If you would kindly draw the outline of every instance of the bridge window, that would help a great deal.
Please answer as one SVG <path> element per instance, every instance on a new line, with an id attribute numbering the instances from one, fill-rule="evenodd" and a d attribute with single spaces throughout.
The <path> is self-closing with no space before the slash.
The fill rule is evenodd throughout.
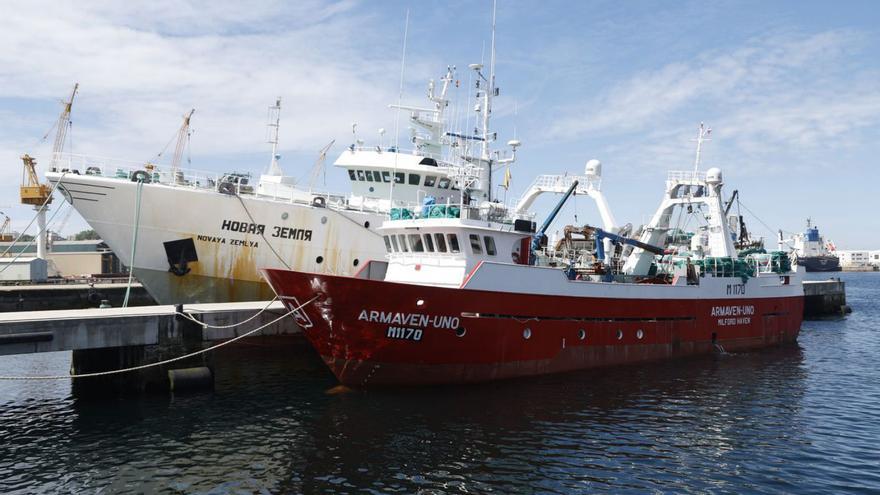
<path id="1" fill-rule="evenodd" d="M 440 233 L 435 233 L 434 238 L 436 242 L 437 250 L 439 252 L 445 253 L 447 250 L 446 242 L 444 234 Z"/>
<path id="2" fill-rule="evenodd" d="M 365 181 L 365 175 L 363 170 L 357 170 L 356 173 L 357 173 L 357 177 L 359 181 Z"/>
<path id="3" fill-rule="evenodd" d="M 494 238 L 490 236 L 484 236 L 484 241 L 486 253 L 491 256 L 496 256 L 496 248 Z"/>
<path id="4" fill-rule="evenodd" d="M 366 180 L 370 182 L 373 182 L 373 175 L 372 171 L 368 170 L 366 171 L 365 172 Z"/>
<path id="5" fill-rule="evenodd" d="M 393 251 L 395 252 L 399 252 L 401 250 L 398 246 L 397 237 L 394 235 L 390 235 L 392 236 L 389 236 L 393 247 Z"/>
<path id="6" fill-rule="evenodd" d="M 417 234 L 409 234 L 409 241 L 410 247 L 413 252 L 423 252 L 424 250 L 423 243 L 421 237 L 421 235 Z"/>
<path id="7" fill-rule="evenodd" d="M 380 171 L 376 170 L 377 171 L 373 171 L 374 180 L 377 182 L 383 182 Z"/>
<path id="8" fill-rule="evenodd" d="M 437 177 L 435 176 L 425 176 L 425 179 L 424 186 L 428 187 L 432 187 L 435 185 Z"/>
<path id="9" fill-rule="evenodd" d="M 452 253 L 459 253 L 460 249 L 458 239 L 456 234 L 448 234 L 448 239 L 449 251 Z"/>
<path id="10" fill-rule="evenodd" d="M 395 183 L 398 184 L 403 184 L 405 179 L 405 174 L 401 172 L 396 172 L 395 175 Z"/>
<path id="11" fill-rule="evenodd" d="M 391 181 L 391 176 L 389 171 L 382 171 L 382 174 L 383 182 L 390 183 Z"/>
<path id="12" fill-rule="evenodd" d="M 479 236 L 475 234 L 470 234 L 469 237 L 471 248 L 473 253 L 478 255 L 482 253 L 482 248 L 480 242 Z"/>
<path id="13" fill-rule="evenodd" d="M 398 234 L 400 246 L 402 251 L 405 252 L 409 252 L 409 250 L 406 241 L 406 236 L 403 234 Z"/>
<path id="14" fill-rule="evenodd" d="M 440 179 L 437 186 L 438 187 L 442 189 L 446 189 L 449 187 L 450 183 L 450 179 L 443 177 L 445 178 L 440 178 Z"/>
<path id="15" fill-rule="evenodd" d="M 356 177 L 355 171 L 353 170 L 348 170 L 348 173 L 350 177 L 350 180 L 354 181 L 357 180 Z"/>
<path id="16" fill-rule="evenodd" d="M 434 252 L 435 250 L 434 245 L 431 234 L 424 234 L 424 241 L 425 247 L 427 252 Z"/>
<path id="17" fill-rule="evenodd" d="M 392 253 L 392 247 L 391 242 L 388 236 L 386 235 L 387 236 L 383 236 L 384 242 L 386 247 L 386 251 L 390 253 L 391 251 Z"/>
<path id="18" fill-rule="evenodd" d="M 409 182 L 408 180 L 409 185 L 414 185 L 418 186 L 420 183 L 421 178 L 420 175 L 416 174 L 409 174 Z"/>

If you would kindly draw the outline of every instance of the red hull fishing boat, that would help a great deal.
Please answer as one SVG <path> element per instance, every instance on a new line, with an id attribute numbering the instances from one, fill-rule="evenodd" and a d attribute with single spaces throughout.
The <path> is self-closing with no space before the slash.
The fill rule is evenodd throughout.
<path id="1" fill-rule="evenodd" d="M 476 181 L 485 179 L 472 167 L 461 167 L 456 176 L 462 192 L 459 204 L 434 205 L 430 200 L 412 209 L 395 209 L 381 228 L 387 250 L 387 261 L 370 261 L 354 278 L 272 269 L 263 270 L 267 281 L 296 317 L 308 339 L 342 384 L 353 386 L 475 382 L 709 353 L 719 350 L 743 350 L 796 341 L 800 329 L 803 309 L 802 269 L 792 267 L 786 253 L 737 253 L 722 194 L 721 170 L 670 172 L 660 207 L 638 236 L 628 237 L 631 227 L 617 228 L 600 191 L 601 165 L 591 160 L 585 176 L 576 178 L 539 230 L 522 209 L 509 211 L 497 203 L 468 204 L 466 190 Z M 602 213 L 603 228 L 583 226 L 578 231 L 591 249 L 547 249 L 545 232 L 570 194 L 585 189 Z M 696 225 L 690 234 L 672 224 L 678 210 L 678 225 Z M 490 154 L 484 144 L 481 161 L 488 168 Z M 681 222 L 690 215 L 696 222 Z"/>

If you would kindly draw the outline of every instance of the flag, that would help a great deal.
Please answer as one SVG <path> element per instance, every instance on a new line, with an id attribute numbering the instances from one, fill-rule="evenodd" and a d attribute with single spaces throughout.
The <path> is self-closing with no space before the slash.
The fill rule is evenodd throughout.
<path id="1" fill-rule="evenodd" d="M 505 190 L 508 190 L 512 176 L 511 177 L 510 167 L 507 167 L 505 172 L 504 179 L 502 183 L 502 188 L 503 186 Z"/>

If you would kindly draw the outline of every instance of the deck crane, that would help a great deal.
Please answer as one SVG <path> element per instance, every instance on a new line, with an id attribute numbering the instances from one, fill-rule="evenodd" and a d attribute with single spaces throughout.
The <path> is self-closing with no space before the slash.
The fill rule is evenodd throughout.
<path id="1" fill-rule="evenodd" d="M 47 254 L 46 207 L 52 202 L 51 189 L 49 185 L 40 183 L 36 170 L 36 160 L 27 154 L 22 156 L 24 166 L 20 193 L 21 204 L 32 205 L 37 213 L 38 232 L 37 239 L 37 257 L 45 259 Z M 62 111 L 56 124 L 56 135 L 52 151 L 51 166 L 54 170 L 64 146 L 68 128 L 70 124 L 70 117 L 73 101 L 78 90 L 78 83 L 76 83 L 68 100 L 64 102 Z"/>
<path id="2" fill-rule="evenodd" d="M 10 242 L 14 240 L 14 237 L 11 231 L 11 218 L 1 211 L 0 214 L 5 218 L 0 229 L 0 242 Z"/>
<path id="3" fill-rule="evenodd" d="M 315 163 L 312 168 L 310 180 L 309 185 L 309 190 L 311 191 L 318 176 L 324 169 L 324 165 L 326 160 L 327 154 L 330 149 L 335 143 L 335 139 L 334 139 L 320 150 L 319 155 Z"/>
<path id="4" fill-rule="evenodd" d="M 183 122 L 178 132 L 177 137 L 176 145 L 171 165 L 172 179 L 176 184 L 182 182 L 182 175 L 179 169 L 180 164 L 190 133 L 190 121 L 195 109 L 191 109 L 183 118 Z"/>

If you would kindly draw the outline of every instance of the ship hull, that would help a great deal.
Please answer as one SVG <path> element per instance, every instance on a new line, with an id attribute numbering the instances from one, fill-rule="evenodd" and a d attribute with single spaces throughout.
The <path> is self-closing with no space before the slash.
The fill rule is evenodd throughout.
<path id="1" fill-rule="evenodd" d="M 834 256 L 813 256 L 809 257 L 798 257 L 797 261 L 798 265 L 805 267 L 807 272 L 831 272 L 840 271 L 839 259 Z"/>
<path id="2" fill-rule="evenodd" d="M 133 267 L 134 274 L 158 303 L 165 304 L 249 301 L 271 299 L 274 294 L 261 277 L 258 266 L 343 274 L 354 274 L 364 261 L 384 257 L 385 247 L 380 235 L 374 231 L 384 218 L 381 214 L 313 205 L 250 195 L 234 196 L 210 190 L 153 183 L 143 185 L 139 194 L 136 182 L 110 177 L 49 173 L 47 177 L 74 207 L 126 266 Z M 140 194 L 140 214 L 135 226 L 135 212 Z M 138 241 L 133 252 L 132 247 L 135 233 Z"/>
<path id="3" fill-rule="evenodd" d="M 721 349 L 732 351 L 751 349 L 797 341 L 802 317 L 803 296 L 787 286 L 778 297 L 695 297 L 679 291 L 671 298 L 655 297 L 663 292 L 653 288 L 623 287 L 626 297 L 615 297 L 615 287 L 608 286 L 604 297 L 572 297 L 423 286 L 277 270 L 266 270 L 267 279 L 289 308 L 317 298 L 302 309 L 299 320 L 305 328 L 303 332 L 341 383 L 351 386 L 438 384 L 480 382 L 711 353 Z"/>

